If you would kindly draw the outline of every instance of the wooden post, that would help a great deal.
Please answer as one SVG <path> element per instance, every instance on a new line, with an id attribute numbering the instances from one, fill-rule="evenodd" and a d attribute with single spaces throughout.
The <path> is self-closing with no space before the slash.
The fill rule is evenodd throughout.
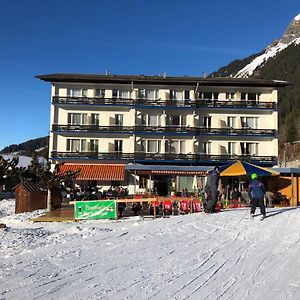
<path id="1" fill-rule="evenodd" d="M 291 189 L 292 189 L 291 193 L 292 197 L 291 196 L 292 200 L 291 198 L 292 201 L 291 202 L 292 206 L 295 206 L 294 199 L 294 180 L 293 171 L 291 174 Z"/>
<path id="2" fill-rule="evenodd" d="M 154 218 L 156 218 L 156 199 L 154 202 Z"/>
<path id="3" fill-rule="evenodd" d="M 117 221 L 119 217 L 118 216 L 118 201 L 116 200 L 115 199 L 116 203 L 116 219 Z"/>

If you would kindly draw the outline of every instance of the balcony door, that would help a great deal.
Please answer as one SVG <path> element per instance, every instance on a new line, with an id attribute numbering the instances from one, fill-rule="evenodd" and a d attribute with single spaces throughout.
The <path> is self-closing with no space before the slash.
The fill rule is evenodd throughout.
<path id="1" fill-rule="evenodd" d="M 251 143 L 241 142 L 240 145 L 241 154 L 244 155 L 257 155 L 258 153 L 258 143 Z"/>
<path id="2" fill-rule="evenodd" d="M 121 140 L 115 140 L 114 143 L 114 152 L 117 153 L 122 153 L 123 151 L 123 141 Z"/>

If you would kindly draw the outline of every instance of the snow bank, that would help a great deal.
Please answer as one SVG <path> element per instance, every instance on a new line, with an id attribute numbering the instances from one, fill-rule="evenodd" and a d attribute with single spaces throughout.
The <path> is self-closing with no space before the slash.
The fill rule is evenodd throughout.
<path id="1" fill-rule="evenodd" d="M 119 221 L 86 221 L 70 223 L 31 223 L 29 216 L 8 215 L 9 210 L 7 202 L 1 201 L 2 221 L 19 220 L 19 222 L 11 222 L 8 228 L 0 230 L 0 254 L 3 259 L 0 271 L 0 299 L 172 299 L 297 299 L 300 292 L 300 262 L 298 255 L 300 248 L 300 209 L 276 208 L 267 210 L 269 217 L 261 222 L 259 218 L 249 219 L 249 209 L 227 210 L 214 215 L 196 214 L 157 219 L 130 218 Z"/>

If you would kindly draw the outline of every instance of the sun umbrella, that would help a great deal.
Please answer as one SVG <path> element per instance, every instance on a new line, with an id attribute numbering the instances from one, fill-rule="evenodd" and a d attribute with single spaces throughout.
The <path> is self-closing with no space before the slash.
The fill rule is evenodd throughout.
<path id="1" fill-rule="evenodd" d="M 254 173 L 255 173 L 259 176 L 275 176 L 279 175 L 279 173 L 268 168 L 264 168 L 253 164 L 242 161 L 236 161 L 226 165 L 220 167 L 220 176 L 235 176 L 250 175 Z"/>

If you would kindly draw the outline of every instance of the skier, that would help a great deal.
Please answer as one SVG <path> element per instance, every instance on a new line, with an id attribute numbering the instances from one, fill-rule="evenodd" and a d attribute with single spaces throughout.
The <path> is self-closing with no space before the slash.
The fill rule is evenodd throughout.
<path id="1" fill-rule="evenodd" d="M 217 165 L 213 170 L 208 173 L 207 184 L 206 182 L 205 190 L 207 203 L 205 203 L 204 207 L 204 211 L 208 213 L 215 213 L 216 211 L 215 207 L 217 203 L 218 199 L 218 188 L 220 173 L 219 168 Z"/>
<path id="2" fill-rule="evenodd" d="M 254 217 L 256 206 L 259 206 L 262 217 L 261 216 L 262 221 L 266 216 L 266 211 L 264 203 L 265 188 L 262 182 L 259 181 L 258 178 L 257 174 L 253 173 L 251 176 L 251 181 L 248 188 L 248 194 L 250 198 L 251 209 L 250 212 L 252 217 Z"/>

